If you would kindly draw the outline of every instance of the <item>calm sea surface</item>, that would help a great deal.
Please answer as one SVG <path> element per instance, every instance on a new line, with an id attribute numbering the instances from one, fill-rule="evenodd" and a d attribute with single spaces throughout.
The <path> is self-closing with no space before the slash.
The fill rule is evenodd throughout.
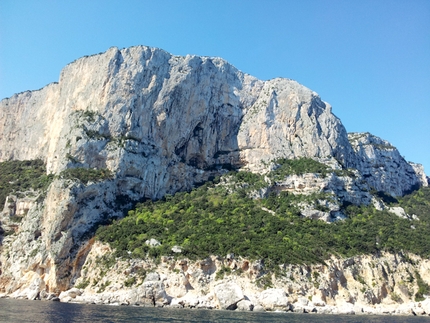
<path id="1" fill-rule="evenodd" d="M 91 323 L 102 322 L 196 322 L 200 323 L 207 322 L 271 322 L 275 323 L 282 322 L 343 322 L 347 323 L 354 322 L 378 322 L 382 323 L 419 322 L 430 322 L 430 317 L 372 316 L 350 315 L 351 316 L 336 315 L 301 314 L 281 313 L 261 313 L 208 310 L 173 309 L 99 305 L 72 304 L 55 302 L 0 299 L 0 322 L 64 323 L 77 322 L 87 322 Z"/>

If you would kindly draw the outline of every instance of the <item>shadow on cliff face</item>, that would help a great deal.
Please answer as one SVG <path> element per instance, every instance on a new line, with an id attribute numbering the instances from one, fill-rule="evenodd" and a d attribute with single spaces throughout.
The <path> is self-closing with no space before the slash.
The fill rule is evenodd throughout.
<path id="1" fill-rule="evenodd" d="M 238 76 L 239 72 L 229 65 L 227 74 L 221 71 L 224 65 L 211 60 L 192 57 L 182 63 L 182 70 L 187 72 L 183 73 L 181 81 L 171 80 L 171 72 L 156 81 L 157 85 L 153 87 L 153 93 L 146 95 L 139 90 L 139 86 L 148 87 L 146 80 L 155 76 L 145 70 L 134 78 L 141 80 L 135 85 L 138 95 L 129 100 L 122 98 L 119 104 L 108 105 L 102 114 L 93 116 L 93 122 L 87 117 L 82 117 L 86 130 L 86 144 L 81 148 L 90 148 L 81 153 L 85 160 L 85 165 L 96 165 L 105 167 L 112 158 L 117 158 L 114 180 L 98 184 L 101 194 L 88 196 L 78 201 L 79 207 L 69 224 L 70 233 L 73 243 L 62 253 L 67 255 L 68 259 L 59 260 L 64 273 L 69 271 L 73 282 L 79 273 L 79 266 L 84 263 L 88 252 L 82 252 L 100 226 L 109 224 L 112 220 L 124 216 L 139 203 L 148 199 L 156 200 L 179 191 L 189 190 L 230 170 L 236 170 L 244 165 L 244 161 L 240 159 L 240 154 L 237 137 L 243 114 L 243 107 L 239 97 L 232 93 L 242 90 L 242 83 Z M 115 121 L 109 119 L 106 115 L 112 115 L 119 108 Z M 83 192 L 79 196 L 87 196 Z M 71 271 L 70 263 L 74 264 Z M 80 226 L 75 223 L 85 223 Z"/>
<path id="2" fill-rule="evenodd" d="M 5 231 L 4 230 L 2 226 L 2 222 L 0 220 L 0 247 L 1 247 L 3 242 L 4 236 Z"/>
<path id="3" fill-rule="evenodd" d="M 241 121 L 244 113 L 241 98 L 236 93 L 242 91 L 242 82 L 238 77 L 242 74 L 231 66 L 217 59 L 194 57 L 186 57 L 172 67 L 168 74 L 161 77 L 165 82 L 150 89 L 152 94 L 141 94 L 126 103 L 127 108 L 121 116 L 125 127 L 121 129 L 122 133 L 112 135 L 133 137 L 135 147 L 129 150 L 127 143 L 120 157 L 117 175 L 122 182 L 119 193 L 133 200 L 144 198 L 159 199 L 168 194 L 173 194 L 179 191 L 190 190 L 195 186 L 227 171 L 240 168 L 243 164 L 239 156 L 239 149 L 237 137 Z M 145 78 L 152 76 L 146 73 Z M 157 82 L 161 82 L 157 76 Z"/>

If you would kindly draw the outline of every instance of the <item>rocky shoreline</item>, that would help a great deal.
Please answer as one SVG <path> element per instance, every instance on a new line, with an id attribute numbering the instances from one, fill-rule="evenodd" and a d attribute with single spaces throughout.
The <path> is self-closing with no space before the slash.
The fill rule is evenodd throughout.
<path id="1" fill-rule="evenodd" d="M 430 299 L 425 297 L 420 301 L 415 301 L 414 296 L 419 287 L 419 279 L 428 282 L 430 277 L 430 261 L 413 255 L 407 255 L 385 253 L 378 256 L 358 256 L 350 258 L 339 258 L 333 257 L 324 264 L 279 266 L 279 271 L 268 271 L 263 261 L 253 261 L 228 255 L 224 258 L 213 256 L 198 261 L 164 256 L 159 261 L 135 259 L 126 260 L 113 258 L 110 247 L 96 241 L 91 247 L 82 268 L 81 275 L 75 282 L 74 287 L 58 294 L 48 293 L 42 277 L 31 277 L 27 283 L 11 294 L 0 294 L 1 297 L 48 300 L 75 303 L 201 309 L 215 309 L 262 312 L 267 311 L 328 314 L 399 315 L 430 315 Z"/>
<path id="2" fill-rule="evenodd" d="M 330 315 L 388 315 L 411 316 L 430 316 L 430 298 L 420 302 L 411 302 L 398 305 L 361 306 L 346 302 L 339 306 L 332 306 L 319 301 L 310 301 L 303 297 L 294 303 L 290 303 L 284 291 L 279 289 L 269 289 L 258 297 L 253 297 L 249 298 L 245 296 L 232 307 L 223 308 L 217 307 L 212 297 L 200 298 L 185 297 L 180 299 L 172 298 L 167 297 L 162 303 L 139 299 L 137 296 L 139 290 L 131 291 L 122 291 L 118 293 L 111 293 L 93 294 L 87 293 L 81 289 L 73 288 L 61 293 L 58 297 L 53 294 L 48 294 L 40 296 L 32 300 L 53 301 L 58 301 L 68 303 L 95 305 L 130 306 L 174 308 L 221 310 L 250 311 L 257 312 L 276 312 Z M 26 298 L 21 295 L 17 296 L 0 294 L 0 298 L 21 299 Z M 229 285 L 234 288 L 230 283 L 221 283 L 219 286 L 220 289 Z M 221 299 L 221 302 L 225 305 L 230 303 L 228 299 Z M 153 283 L 143 286 L 146 287 L 153 286 Z"/>
<path id="3" fill-rule="evenodd" d="M 310 301 L 304 297 L 299 298 L 295 303 L 290 303 L 286 294 L 282 289 L 268 289 L 259 295 L 254 295 L 249 297 L 242 295 L 238 286 L 230 282 L 223 282 L 218 285 L 216 296 L 197 297 L 169 298 L 167 295 L 160 304 L 160 299 L 153 304 L 151 298 L 149 301 L 140 299 L 137 295 L 144 290 L 127 291 L 116 293 L 90 294 L 75 288 L 71 289 L 60 294 L 59 298 L 52 298 L 62 302 L 66 302 L 103 305 L 131 306 L 148 306 L 174 308 L 205 309 L 225 309 L 229 310 L 263 312 L 268 311 L 300 313 L 335 314 L 362 315 L 419 315 L 430 316 L 430 299 L 420 302 L 412 302 L 398 305 L 388 305 L 366 306 L 352 304 L 346 302 L 337 306 L 331 306 L 320 300 L 314 300 Z M 157 283 L 152 282 L 148 284 L 144 284 L 144 289 L 153 288 Z"/>

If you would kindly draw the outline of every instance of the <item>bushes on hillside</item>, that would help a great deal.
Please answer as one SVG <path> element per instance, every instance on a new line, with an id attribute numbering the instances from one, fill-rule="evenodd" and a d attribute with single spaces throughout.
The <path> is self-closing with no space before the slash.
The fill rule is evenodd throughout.
<path id="1" fill-rule="evenodd" d="M 113 176 L 112 172 L 108 169 L 94 169 L 78 167 L 79 168 L 70 168 L 65 170 L 60 173 L 60 176 L 65 179 L 70 179 L 74 180 L 76 179 L 86 184 L 91 181 L 92 182 L 100 181 L 104 180 L 111 179 Z"/>
<path id="2" fill-rule="evenodd" d="M 38 159 L 38 160 L 11 161 L 1 162 L 0 165 L 0 206 L 2 207 L 5 202 L 6 196 L 15 192 L 24 192 L 29 190 L 42 191 L 47 189 L 53 178 L 52 174 L 46 175 L 46 168 L 43 161 Z"/>
<path id="3" fill-rule="evenodd" d="M 281 180 L 287 176 L 295 174 L 299 175 L 307 173 L 318 173 L 325 177 L 329 173 L 334 171 L 326 165 L 316 161 L 310 158 L 302 157 L 301 158 L 291 159 L 286 159 L 284 158 L 276 160 L 275 163 L 278 167 L 270 173 L 270 177 L 275 180 Z"/>
<path id="4" fill-rule="evenodd" d="M 100 228 L 97 233 L 97 238 L 115 248 L 117 256 L 142 258 L 146 256 L 173 255 L 171 248 L 175 245 L 180 245 L 183 251 L 181 255 L 191 258 L 204 258 L 211 254 L 223 256 L 229 253 L 253 259 L 267 259 L 266 263 L 278 264 L 287 263 L 321 263 L 332 254 L 347 256 L 376 253 L 385 250 L 392 252 L 408 251 L 425 257 L 430 256 L 429 219 L 422 217 L 420 221 L 413 221 L 403 219 L 385 211 L 380 211 L 370 206 L 349 206 L 344 210 L 350 217 L 346 220 L 330 224 L 301 217 L 296 202 L 330 197 L 319 194 L 307 196 L 284 193 L 271 195 L 267 198 L 257 200 L 249 198 L 243 194 L 231 192 L 221 184 L 206 183 L 205 185 L 190 192 L 181 192 L 157 202 L 149 201 L 139 205 L 125 218 L 109 226 Z M 243 181 L 249 180 L 257 186 L 260 182 L 254 175 L 240 172 L 234 176 Z M 411 201 L 423 195 L 427 196 L 427 188 L 415 193 L 418 197 L 405 198 L 404 203 L 412 203 L 411 211 L 416 204 Z M 146 239 L 154 238 L 161 242 L 161 247 L 151 248 L 145 244 Z M 418 206 L 426 209 L 428 214 L 430 207 L 425 203 Z M 250 190 L 254 187 L 252 183 L 248 183 Z M 220 183 L 230 181 L 221 179 Z"/>

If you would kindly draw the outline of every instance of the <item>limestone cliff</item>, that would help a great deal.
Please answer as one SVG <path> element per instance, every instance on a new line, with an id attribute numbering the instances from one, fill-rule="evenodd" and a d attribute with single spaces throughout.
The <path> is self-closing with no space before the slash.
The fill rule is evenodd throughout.
<path id="1" fill-rule="evenodd" d="M 410 296 L 418 290 L 417 278 L 429 281 L 430 263 L 428 259 L 410 258 L 404 254 L 391 254 L 385 253 L 375 256 L 360 256 L 349 258 L 341 258 L 333 257 L 324 264 L 312 265 L 284 265 L 277 274 L 267 273 L 264 262 L 238 258 L 230 254 L 225 257 L 211 256 L 199 261 L 192 261 L 163 256 L 159 264 L 146 260 L 119 261 L 109 265 L 109 247 L 95 242 L 83 268 L 83 276 L 78 280 L 75 288 L 61 294 L 60 299 L 65 302 L 154 306 L 166 306 L 179 308 L 234 309 L 246 311 L 291 311 L 296 313 L 353 314 L 392 314 L 409 315 L 430 314 L 430 299 L 420 302 L 410 302 Z"/>
<path id="2" fill-rule="evenodd" d="M 397 149 L 387 141 L 377 137 L 368 133 L 350 133 L 348 137 L 353 148 L 356 154 L 355 161 L 355 166 L 366 180 L 370 186 L 379 191 L 382 191 L 394 196 L 401 196 L 408 192 L 418 188 L 421 185 L 428 186 L 424 173 L 420 166 L 415 164 L 406 162 Z"/>
<path id="3" fill-rule="evenodd" d="M 78 276 L 89 251 L 88 241 L 97 226 L 109 219 L 119 217 L 136 202 L 145 199 L 156 199 L 194 186 L 230 169 L 243 169 L 263 173 L 269 169 L 272 161 L 279 158 L 312 157 L 334 164 L 341 169 L 356 168 L 358 178 L 346 180 L 353 189 L 343 189 L 346 200 L 358 203 L 372 201 L 366 190 L 372 188 L 398 196 L 427 183 L 419 166 L 407 164 L 391 144 L 370 135 L 348 135 L 340 120 L 332 113 L 331 107 L 314 92 L 292 80 L 279 78 L 264 82 L 240 71 L 222 59 L 196 56 L 175 56 L 159 49 L 140 46 L 123 49 L 111 48 L 104 53 L 78 59 L 63 68 L 58 83 L 50 84 L 40 90 L 24 92 L 0 101 L 0 161 L 42 158 L 46 163 L 48 172 L 56 175 L 47 193 L 29 202 L 24 213 L 16 213 L 13 207 L 5 210 L 0 221 L 13 234 L 2 236 L 0 289 L 8 294 L 28 288 L 28 284 L 35 284 L 48 293 L 58 293 L 70 287 Z M 108 170 L 114 175 L 110 178 L 84 182 L 68 178 L 63 171 L 74 168 Z M 336 192 L 337 182 L 334 178 L 329 186 Z M 18 215 L 22 220 L 17 224 L 10 220 Z"/>

